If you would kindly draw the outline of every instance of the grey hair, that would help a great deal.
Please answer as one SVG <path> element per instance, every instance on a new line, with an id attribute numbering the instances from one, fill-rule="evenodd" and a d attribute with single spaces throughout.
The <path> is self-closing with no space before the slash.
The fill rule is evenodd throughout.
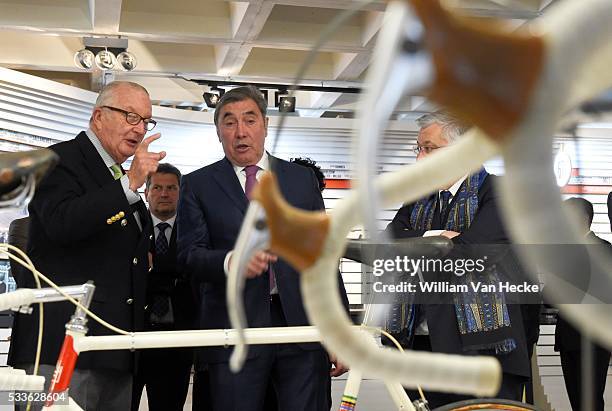
<path id="1" fill-rule="evenodd" d="M 264 119 L 266 117 L 267 109 L 267 103 L 261 91 L 254 86 L 250 85 L 248 86 L 243 86 L 232 89 L 224 93 L 220 99 L 215 109 L 214 116 L 214 122 L 217 127 L 218 125 L 219 116 L 223 107 L 228 104 L 239 102 L 249 99 L 253 100 L 256 104 Z"/>
<path id="2" fill-rule="evenodd" d="M 103 87 L 98 96 L 95 103 L 95 107 L 101 107 L 106 105 L 110 105 L 112 101 L 115 97 L 117 89 L 121 87 L 128 87 L 133 89 L 145 93 L 148 97 L 149 95 L 148 91 L 142 86 L 136 83 L 127 81 L 114 81 Z"/>
<path id="3" fill-rule="evenodd" d="M 442 129 L 442 134 L 444 138 L 446 138 L 449 144 L 457 141 L 469 128 L 469 126 L 465 125 L 455 117 L 444 111 L 436 111 L 434 112 L 423 115 L 416 119 L 416 122 L 420 129 L 425 128 L 433 124 L 438 124 Z"/>

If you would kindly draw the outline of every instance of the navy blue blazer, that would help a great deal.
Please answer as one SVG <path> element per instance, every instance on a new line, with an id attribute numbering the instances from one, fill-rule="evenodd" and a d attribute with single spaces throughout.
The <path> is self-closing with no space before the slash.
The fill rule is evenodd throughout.
<path id="1" fill-rule="evenodd" d="M 29 207 L 30 222 L 28 252 L 37 268 L 59 285 L 78 285 L 92 279 L 96 287 L 90 309 L 108 322 L 125 330 L 138 331 L 143 330 L 146 283 L 149 269 L 148 256 L 153 230 L 148 211 L 141 200 L 130 207 L 119 180 L 114 179 L 85 132 L 81 132 L 76 138 L 50 146 L 60 157 L 59 165 L 41 182 Z M 40 363 L 55 365 L 65 333 L 64 326 L 76 308 L 66 301 L 44 305 L 44 336 Z M 9 360 L 10 364 L 26 364 L 34 362 L 38 324 L 38 305 L 34 305 L 32 315 L 16 314 Z M 83 369 L 110 369 L 130 371 L 134 368 L 134 354 L 127 349 L 84 353 L 79 356 L 77 367 Z M 88 335 L 106 335 L 114 334 L 90 318 Z M 31 274 L 18 280 L 18 287 L 34 287 Z M 108 225 L 107 219 L 123 211 L 126 216 Z M 142 230 L 138 226 L 133 213 L 134 208 L 139 212 Z"/>
<path id="2" fill-rule="evenodd" d="M 218 329 L 231 328 L 226 307 L 226 277 L 223 266 L 226 254 L 233 249 L 248 206 L 248 201 L 229 160 L 225 158 L 215 163 L 197 170 L 183 177 L 177 216 L 178 237 L 177 244 L 179 262 L 183 264 L 195 283 L 199 284 L 200 304 L 199 326 L 203 329 Z M 316 177 L 311 169 L 270 156 L 270 164 L 278 179 L 282 195 L 293 206 L 306 210 L 324 210 L 324 205 Z M 276 281 L 287 325 L 298 326 L 309 324 L 303 305 L 300 287 L 299 273 L 280 258 L 274 265 Z M 248 327 L 270 327 L 269 272 L 247 281 L 244 294 Z M 233 347 L 204 347 L 198 354 L 199 361 L 207 362 L 223 362 L 228 360 Z M 348 302 L 342 280 L 339 274 L 339 289 L 347 308 Z M 303 349 L 309 350 L 322 349 L 320 344 L 298 344 Z M 258 355 L 264 346 L 250 346 L 249 357 Z"/>

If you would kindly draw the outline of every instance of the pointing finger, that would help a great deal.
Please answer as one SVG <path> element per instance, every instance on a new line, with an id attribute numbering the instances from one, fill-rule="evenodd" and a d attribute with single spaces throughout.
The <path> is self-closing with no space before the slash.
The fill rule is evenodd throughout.
<path id="1" fill-rule="evenodd" d="M 140 150 L 148 151 L 148 148 L 151 143 L 161 137 L 161 133 L 157 133 L 143 139 L 138 148 Z"/>

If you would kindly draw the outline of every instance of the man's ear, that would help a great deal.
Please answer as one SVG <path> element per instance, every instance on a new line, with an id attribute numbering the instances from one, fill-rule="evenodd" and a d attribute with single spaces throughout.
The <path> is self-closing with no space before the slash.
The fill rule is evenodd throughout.
<path id="1" fill-rule="evenodd" d="M 222 142 L 221 134 L 218 127 L 216 127 L 216 132 L 218 139 L 218 140 L 221 144 Z"/>
<path id="2" fill-rule="evenodd" d="M 100 107 L 95 107 L 92 113 L 91 118 L 91 122 L 95 124 L 97 128 L 101 128 L 100 127 L 99 123 L 101 122 L 102 110 Z"/>
<path id="3" fill-rule="evenodd" d="M 268 129 L 269 117 L 265 117 L 264 120 L 264 127 L 265 131 L 264 138 L 267 137 L 268 131 Z"/>

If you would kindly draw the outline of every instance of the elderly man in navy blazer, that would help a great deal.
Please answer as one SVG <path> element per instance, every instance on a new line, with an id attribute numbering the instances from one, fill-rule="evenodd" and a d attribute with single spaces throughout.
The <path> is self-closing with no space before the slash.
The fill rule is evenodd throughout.
<path id="1" fill-rule="evenodd" d="M 179 259 L 199 283 L 201 302 L 199 325 L 203 329 L 222 329 L 230 327 L 226 306 L 226 277 L 232 262 L 232 251 L 247 208 L 251 191 L 261 174 L 273 170 L 277 176 L 283 196 L 294 206 L 307 210 L 324 210 L 324 205 L 316 177 L 310 169 L 275 158 L 264 151 L 264 142 L 267 134 L 266 101 L 255 87 L 239 87 L 226 92 L 215 109 L 215 124 L 225 155 L 220 161 L 190 173 L 183 178 L 178 213 L 178 245 Z M 203 368 L 207 364 L 209 368 L 213 410 L 233 409 L 263 411 L 265 394 L 269 380 L 274 385 L 280 410 L 328 410 L 330 406 L 328 398 L 329 376 L 341 374 L 345 369 L 339 365 L 330 367 L 330 358 L 320 344 L 306 343 L 251 346 L 246 364 L 240 373 L 232 374 L 227 363 L 233 347 L 209 347 L 198 350 L 198 367 Z M 300 291 L 299 274 L 283 260 L 263 250 L 249 262 L 244 296 L 248 327 L 296 326 L 309 324 L 304 310 Z M 340 278 L 341 292 L 347 304 L 345 291 Z"/>
<path id="2" fill-rule="evenodd" d="M 59 164 L 41 183 L 29 208 L 30 220 L 28 252 L 37 268 L 61 286 L 80 284 L 92 279 L 96 287 L 90 309 L 108 322 L 127 331 L 139 331 L 143 329 L 146 284 L 149 267 L 148 253 L 152 234 L 151 220 L 137 189 L 144 183 L 148 175 L 155 172 L 159 161 L 165 157 L 165 152 L 149 152 L 147 147 L 161 135 L 144 136 L 155 127 L 149 94 L 141 85 L 129 82 L 112 82 L 101 91 L 92 112 L 88 130 L 80 133 L 75 138 L 49 147 L 61 158 Z M 132 378 L 136 363 L 135 354 L 126 349 L 83 353 L 79 356 L 71 382 L 70 395 L 84 410 L 128 410 L 131 402 Z M 50 381 L 65 333 L 64 326 L 74 312 L 74 306 L 66 301 L 45 305 L 43 340 L 39 372 Z M 17 314 L 14 326 L 9 363 L 15 367 L 27 369 L 31 373 L 35 361 L 38 309 L 35 305 L 33 315 Z M 105 335 L 111 332 L 91 319 L 87 324 L 90 335 Z M 25 276 L 19 287 L 34 287 L 32 276 Z M 124 172 L 120 165 L 133 156 L 129 174 Z"/>

